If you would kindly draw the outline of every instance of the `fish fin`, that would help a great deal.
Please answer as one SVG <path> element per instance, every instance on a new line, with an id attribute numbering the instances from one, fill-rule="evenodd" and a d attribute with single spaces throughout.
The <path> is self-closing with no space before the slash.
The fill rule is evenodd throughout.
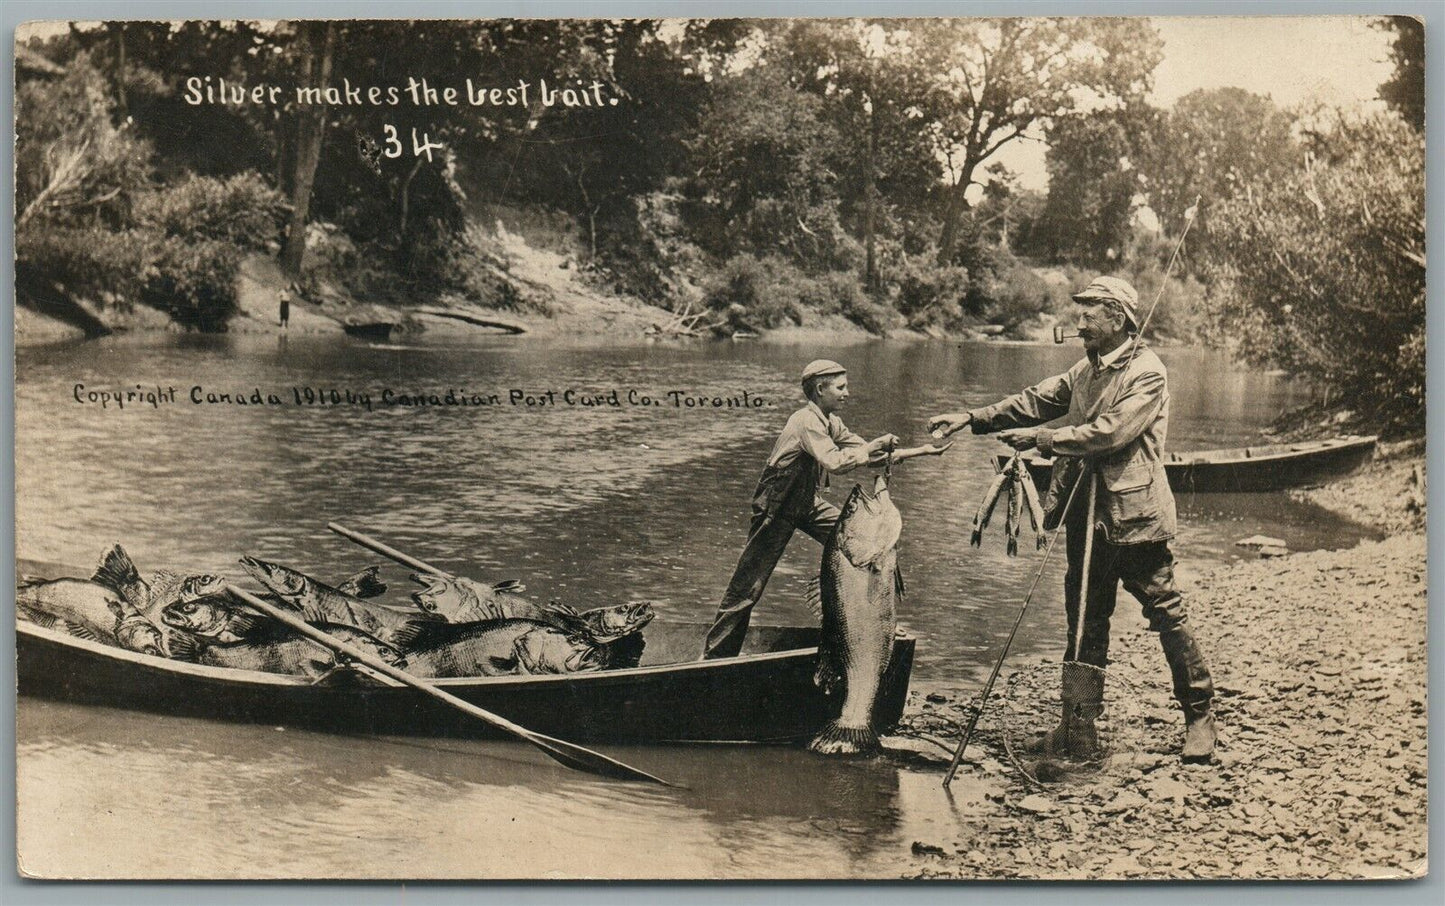
<path id="1" fill-rule="evenodd" d="M 17 602 L 17 614 L 32 623 L 46 629 L 55 629 L 60 620 L 52 614 L 41 609 L 25 605 Z"/>
<path id="2" fill-rule="evenodd" d="M 427 630 L 439 624 L 444 625 L 450 625 L 433 618 L 409 619 L 399 628 L 392 632 L 386 642 L 401 650 L 409 650 L 417 646 L 418 639 L 426 634 Z"/>
<path id="3" fill-rule="evenodd" d="M 494 584 L 491 590 L 503 593 L 519 594 L 525 591 L 526 586 L 518 580 L 514 579 L 508 579 Z"/>
<path id="4" fill-rule="evenodd" d="M 122 594 L 124 589 L 134 586 L 141 581 L 137 568 L 120 544 L 116 544 L 103 555 L 99 565 L 90 580 Z"/>
<path id="5" fill-rule="evenodd" d="M 894 574 L 894 586 L 896 595 L 900 600 L 905 594 L 906 588 L 900 566 L 895 563 Z"/>
<path id="6" fill-rule="evenodd" d="M 805 594 L 805 600 L 815 616 L 821 617 L 823 613 L 822 588 L 821 574 L 809 581 Z"/>
<path id="7" fill-rule="evenodd" d="M 64 629 L 67 633 L 75 637 L 94 642 L 100 642 L 105 641 L 98 636 L 89 626 L 62 619 L 57 621 L 57 625 Z"/>
<path id="8" fill-rule="evenodd" d="M 493 668 L 497 671 L 497 675 L 520 673 L 520 659 L 515 653 L 510 657 L 490 656 L 488 659 Z"/>
<path id="9" fill-rule="evenodd" d="M 48 581 L 50 581 L 39 576 L 24 574 L 20 574 L 17 578 L 17 591 L 43 584 Z"/>
<path id="10" fill-rule="evenodd" d="M 818 661 L 814 676 L 814 684 L 828 695 L 834 695 L 845 683 L 845 677 L 835 659 L 831 654 L 820 650 Z"/>
<path id="11" fill-rule="evenodd" d="M 386 591 L 387 587 L 386 583 L 379 579 L 380 566 L 374 565 L 365 569 L 341 583 L 336 589 L 342 593 L 359 598 L 368 598 L 378 596 Z"/>
<path id="12" fill-rule="evenodd" d="M 199 654 L 199 648 L 198 641 L 194 636 L 176 631 L 172 633 L 168 640 L 167 647 L 167 656 L 172 659 L 190 662 L 197 662 Z"/>
<path id="13" fill-rule="evenodd" d="M 809 750 L 819 754 L 841 756 L 864 756 L 876 754 L 881 748 L 877 735 L 871 727 L 842 727 L 835 721 L 830 721 L 807 746 Z"/>

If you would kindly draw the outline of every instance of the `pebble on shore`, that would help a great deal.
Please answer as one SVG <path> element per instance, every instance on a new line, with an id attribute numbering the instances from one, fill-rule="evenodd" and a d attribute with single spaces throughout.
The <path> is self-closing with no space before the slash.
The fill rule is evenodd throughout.
<path id="1" fill-rule="evenodd" d="M 1151 879 L 1399 879 L 1423 877 L 1427 869 L 1426 546 L 1422 513 L 1415 519 L 1383 523 L 1397 534 L 1347 550 L 1309 552 L 1227 565 L 1205 573 L 1186 592 L 1192 623 L 1214 671 L 1220 737 L 1214 765 L 1184 765 L 1177 757 L 1183 722 L 1169 695 L 1167 671 L 1156 640 L 1141 628 L 1116 630 L 1104 727 L 1115 743 L 1109 757 L 1089 773 L 1069 773 L 1056 783 L 1034 783 L 1010 766 L 1002 745 L 1009 709 L 991 706 L 955 784 L 992 787 L 982 812 L 960 822 L 955 834 L 919 841 L 907 856 L 906 876 L 920 878 Z M 977 688 L 915 690 L 901 731 L 957 741 L 956 722 L 967 720 Z M 1014 665 L 1011 703 L 1037 701 L 1034 726 L 1047 727 L 1057 714 L 1057 665 Z M 1321 491 L 1337 505 L 1382 492 L 1381 483 L 1421 469 L 1396 460 Z"/>

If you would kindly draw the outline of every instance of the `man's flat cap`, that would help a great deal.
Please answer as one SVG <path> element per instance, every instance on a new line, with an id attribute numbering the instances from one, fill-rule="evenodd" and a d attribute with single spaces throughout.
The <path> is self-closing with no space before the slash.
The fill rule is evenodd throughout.
<path id="1" fill-rule="evenodd" d="M 1127 318 L 1137 331 L 1141 327 L 1137 311 L 1138 301 L 1137 292 L 1128 282 L 1118 277 L 1101 276 L 1096 278 L 1084 289 L 1072 295 L 1072 299 L 1077 302 L 1088 303 L 1103 301 L 1114 301 L 1121 306 Z"/>
<path id="2" fill-rule="evenodd" d="M 840 374 L 845 374 L 847 369 L 835 361 L 819 359 L 811 362 L 803 369 L 801 380 L 805 381 L 817 377 Z"/>

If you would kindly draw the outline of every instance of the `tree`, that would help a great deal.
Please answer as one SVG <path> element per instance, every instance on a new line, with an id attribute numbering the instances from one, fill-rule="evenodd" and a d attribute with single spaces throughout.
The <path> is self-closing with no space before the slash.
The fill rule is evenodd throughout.
<path id="1" fill-rule="evenodd" d="M 1210 213 L 1212 206 L 1238 194 L 1247 186 L 1262 186 L 1296 168 L 1301 156 L 1291 133 L 1293 121 L 1267 97 L 1233 87 L 1197 90 L 1180 98 L 1166 116 L 1161 133 L 1142 161 L 1147 181 L 1148 201 L 1167 235 L 1177 235 L 1184 225 L 1185 211 L 1202 197 L 1192 242 L 1197 251 L 1212 240 Z"/>
<path id="2" fill-rule="evenodd" d="M 1238 193 L 1215 204 L 1216 232 L 1205 258 L 1217 320 L 1250 360 L 1288 369 L 1350 395 L 1360 411 L 1396 428 L 1423 429 L 1425 324 L 1424 139 L 1398 118 L 1379 115 L 1359 121 L 1342 116 L 1307 138 L 1307 155 L 1283 176 L 1251 179 Z"/>
<path id="3" fill-rule="evenodd" d="M 1392 16 L 1375 23 L 1379 29 L 1396 32 L 1390 55 L 1395 67 L 1393 74 L 1379 89 L 1379 96 L 1419 132 L 1423 133 L 1425 122 L 1425 74 L 1424 61 L 1425 47 L 1424 24 L 1421 19 L 1407 16 Z"/>
<path id="4" fill-rule="evenodd" d="M 1046 164 L 1049 176 L 1048 200 L 1035 239 L 1043 243 L 1052 258 L 1100 268 L 1116 262 L 1129 245 L 1137 198 L 1146 188 L 1140 164 L 1149 154 L 1152 137 L 1159 127 L 1160 113 L 1140 104 L 1129 109 L 1059 119 L 1049 128 Z"/>
<path id="5" fill-rule="evenodd" d="M 326 104 L 319 102 L 298 109 L 295 116 L 296 130 L 296 149 L 292 182 L 292 211 L 281 263 L 286 274 L 294 280 L 300 276 L 306 241 L 306 225 L 310 208 L 312 188 L 321 154 L 326 122 Z M 298 86 L 324 89 L 330 86 L 336 27 L 330 22 L 307 22 L 298 25 L 301 35 Z"/>
<path id="6" fill-rule="evenodd" d="M 952 260 L 962 217 L 970 206 L 966 193 L 975 182 L 979 167 L 1004 145 L 1025 136 L 1036 124 L 1102 107 L 1117 106 L 1146 93 L 1163 45 L 1156 31 L 1145 20 L 1117 18 L 1061 19 L 1054 18 L 960 19 L 919 21 L 915 29 L 921 68 L 934 74 L 930 95 L 936 156 L 946 160 L 945 207 L 937 255 L 940 264 Z"/>

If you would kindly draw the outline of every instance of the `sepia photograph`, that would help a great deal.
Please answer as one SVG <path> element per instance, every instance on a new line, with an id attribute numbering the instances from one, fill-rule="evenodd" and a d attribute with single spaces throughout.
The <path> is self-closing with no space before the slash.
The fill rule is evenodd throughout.
<path id="1" fill-rule="evenodd" d="M 1076 17 L 27 20 L 14 30 L 15 871 L 30 881 L 494 880 L 1409 881 L 1427 876 L 1425 21 L 1409 15 Z"/>

